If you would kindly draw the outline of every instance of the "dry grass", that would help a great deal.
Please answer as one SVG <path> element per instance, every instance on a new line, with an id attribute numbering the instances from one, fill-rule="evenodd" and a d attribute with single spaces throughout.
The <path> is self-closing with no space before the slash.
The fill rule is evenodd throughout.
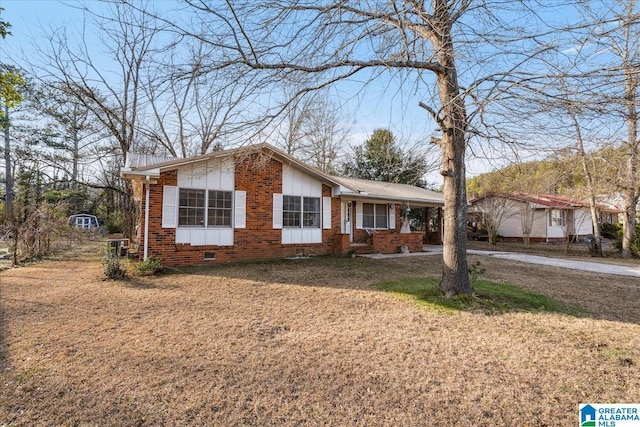
<path id="1" fill-rule="evenodd" d="M 640 402 L 640 280 L 621 277 L 615 278 L 477 257 L 487 269 L 486 278 L 502 280 L 584 307 L 594 314 L 580 318 L 557 314 L 514 312 L 491 316 L 474 312 L 443 313 L 419 307 L 410 300 L 372 289 L 373 282 L 400 277 L 431 277 L 442 269 L 437 256 L 385 260 L 319 259 L 271 262 L 201 269 L 155 278 L 136 278 L 120 282 L 102 281 L 102 267 L 95 256 L 53 260 L 0 273 L 0 425 L 135 426 L 184 425 L 313 426 L 317 425 L 408 426 L 576 426 L 580 402 Z"/>

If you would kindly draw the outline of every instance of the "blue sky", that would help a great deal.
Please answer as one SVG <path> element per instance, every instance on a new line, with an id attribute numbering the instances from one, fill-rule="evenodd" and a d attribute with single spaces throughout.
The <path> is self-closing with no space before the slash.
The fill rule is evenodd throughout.
<path id="1" fill-rule="evenodd" d="M 396 135 L 414 141 L 419 138 L 428 139 L 434 126 L 425 111 L 419 108 L 418 102 L 422 100 L 415 96 L 408 97 L 391 84 L 390 90 L 372 88 L 363 94 L 356 95 L 357 86 L 344 85 L 336 89 L 340 103 L 347 103 L 347 114 L 355 116 L 351 129 L 351 143 L 360 145 L 375 128 L 385 127 L 391 128 Z M 0 0 L 0 6 L 4 8 L 3 19 L 11 23 L 12 35 L 1 41 L 0 61 L 21 65 L 26 58 L 33 58 L 39 44 L 47 42 L 43 29 L 64 27 L 71 32 L 75 30 L 80 31 L 83 20 L 82 11 L 73 7 L 74 4 L 79 5 L 80 1 L 36 0 Z M 89 0 L 86 4 L 101 7 L 100 3 Z M 172 0 L 160 0 L 172 5 Z M 437 175 L 432 179 L 440 179 Z"/>
<path id="2" fill-rule="evenodd" d="M 392 80 L 380 80 L 376 86 L 371 85 L 364 94 L 355 95 L 359 88 L 357 84 L 344 84 L 335 88 L 336 99 L 346 105 L 346 114 L 354 116 L 351 132 L 351 144 L 361 144 L 373 130 L 380 127 L 389 128 L 401 139 L 428 141 L 435 127 L 434 123 L 428 114 L 418 106 L 418 102 L 427 100 L 422 99 L 416 93 L 403 90 L 400 85 Z M 33 58 L 38 46 L 48 42 L 43 31 L 53 28 L 66 28 L 71 34 L 76 30 L 80 31 L 83 21 L 82 10 L 72 7 L 81 3 L 77 0 L 0 0 L 0 7 L 4 8 L 3 19 L 12 23 L 12 35 L 0 41 L 0 61 L 21 65 L 25 59 Z M 469 176 L 489 170 L 499 164 L 490 164 L 483 160 L 469 159 L 467 169 Z M 155 0 L 154 4 L 166 4 L 169 8 L 174 4 L 173 0 Z M 104 7 L 100 2 L 89 0 L 84 2 L 91 7 Z M 439 183 L 440 177 L 435 174 L 429 177 L 429 181 Z M 438 151 L 434 149 L 434 155 L 439 156 Z M 89 33 L 89 37 L 93 34 L 97 38 L 97 34 Z M 86 40 L 90 45 L 92 40 Z"/>

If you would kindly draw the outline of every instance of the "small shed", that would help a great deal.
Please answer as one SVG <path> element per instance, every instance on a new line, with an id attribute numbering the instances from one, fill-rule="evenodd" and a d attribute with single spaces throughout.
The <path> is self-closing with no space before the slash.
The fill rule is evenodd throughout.
<path id="1" fill-rule="evenodd" d="M 94 215 L 83 213 L 79 214 L 74 214 L 69 217 L 69 224 L 73 227 L 87 230 L 91 230 L 99 228 L 99 223 L 97 217 Z"/>

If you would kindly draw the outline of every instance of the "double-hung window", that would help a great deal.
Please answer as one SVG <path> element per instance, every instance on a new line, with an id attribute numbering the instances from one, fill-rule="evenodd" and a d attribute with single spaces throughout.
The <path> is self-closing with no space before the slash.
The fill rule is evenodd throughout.
<path id="1" fill-rule="evenodd" d="M 179 193 L 178 220 L 178 226 L 183 227 L 231 227 L 232 203 L 232 191 L 224 191 L 193 189 L 188 189 L 180 188 Z"/>
<path id="2" fill-rule="evenodd" d="M 320 211 L 320 198 L 308 197 L 303 197 L 303 228 L 320 228 L 320 220 L 321 216 Z"/>
<path id="3" fill-rule="evenodd" d="M 282 212 L 283 218 L 282 226 L 290 228 L 320 228 L 321 217 L 320 204 L 320 198 L 313 197 L 291 196 L 283 195 L 283 208 Z"/>
<path id="4" fill-rule="evenodd" d="M 178 226 L 198 227 L 205 227 L 205 190 L 185 189 L 179 189 Z"/>
<path id="5" fill-rule="evenodd" d="M 285 227 L 300 227 L 301 223 L 301 197 L 297 196 L 283 196 L 283 221 L 282 225 Z"/>
<path id="6" fill-rule="evenodd" d="M 388 209 L 386 204 L 380 204 L 362 203 L 362 224 L 364 228 L 380 229 L 384 229 L 388 228 Z"/>
<path id="7" fill-rule="evenodd" d="M 229 191 L 222 191 L 210 190 L 208 193 L 208 206 L 207 227 L 231 227 L 232 201 L 232 193 Z"/>
<path id="8" fill-rule="evenodd" d="M 564 226 L 565 224 L 565 212 L 561 210 L 558 210 L 554 209 L 549 212 L 549 225 L 552 226 Z"/>

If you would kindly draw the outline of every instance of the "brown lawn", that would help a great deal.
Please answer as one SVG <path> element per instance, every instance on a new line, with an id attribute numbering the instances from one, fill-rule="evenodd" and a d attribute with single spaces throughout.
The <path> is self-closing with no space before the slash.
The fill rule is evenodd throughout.
<path id="1" fill-rule="evenodd" d="M 579 402 L 640 402 L 640 280 L 583 273 L 477 257 L 487 270 L 486 279 L 502 280 L 582 306 L 593 314 L 580 318 L 560 314 L 515 312 L 489 316 L 481 313 L 432 311 L 404 298 L 372 289 L 371 283 L 387 278 L 434 276 L 441 270 L 440 259 L 433 256 L 386 260 L 324 258 L 214 267 L 154 278 L 134 278 L 127 281 L 105 281 L 96 254 L 52 261 L 0 272 L 0 425 L 15 426 L 243 426 L 577 426 Z"/>

